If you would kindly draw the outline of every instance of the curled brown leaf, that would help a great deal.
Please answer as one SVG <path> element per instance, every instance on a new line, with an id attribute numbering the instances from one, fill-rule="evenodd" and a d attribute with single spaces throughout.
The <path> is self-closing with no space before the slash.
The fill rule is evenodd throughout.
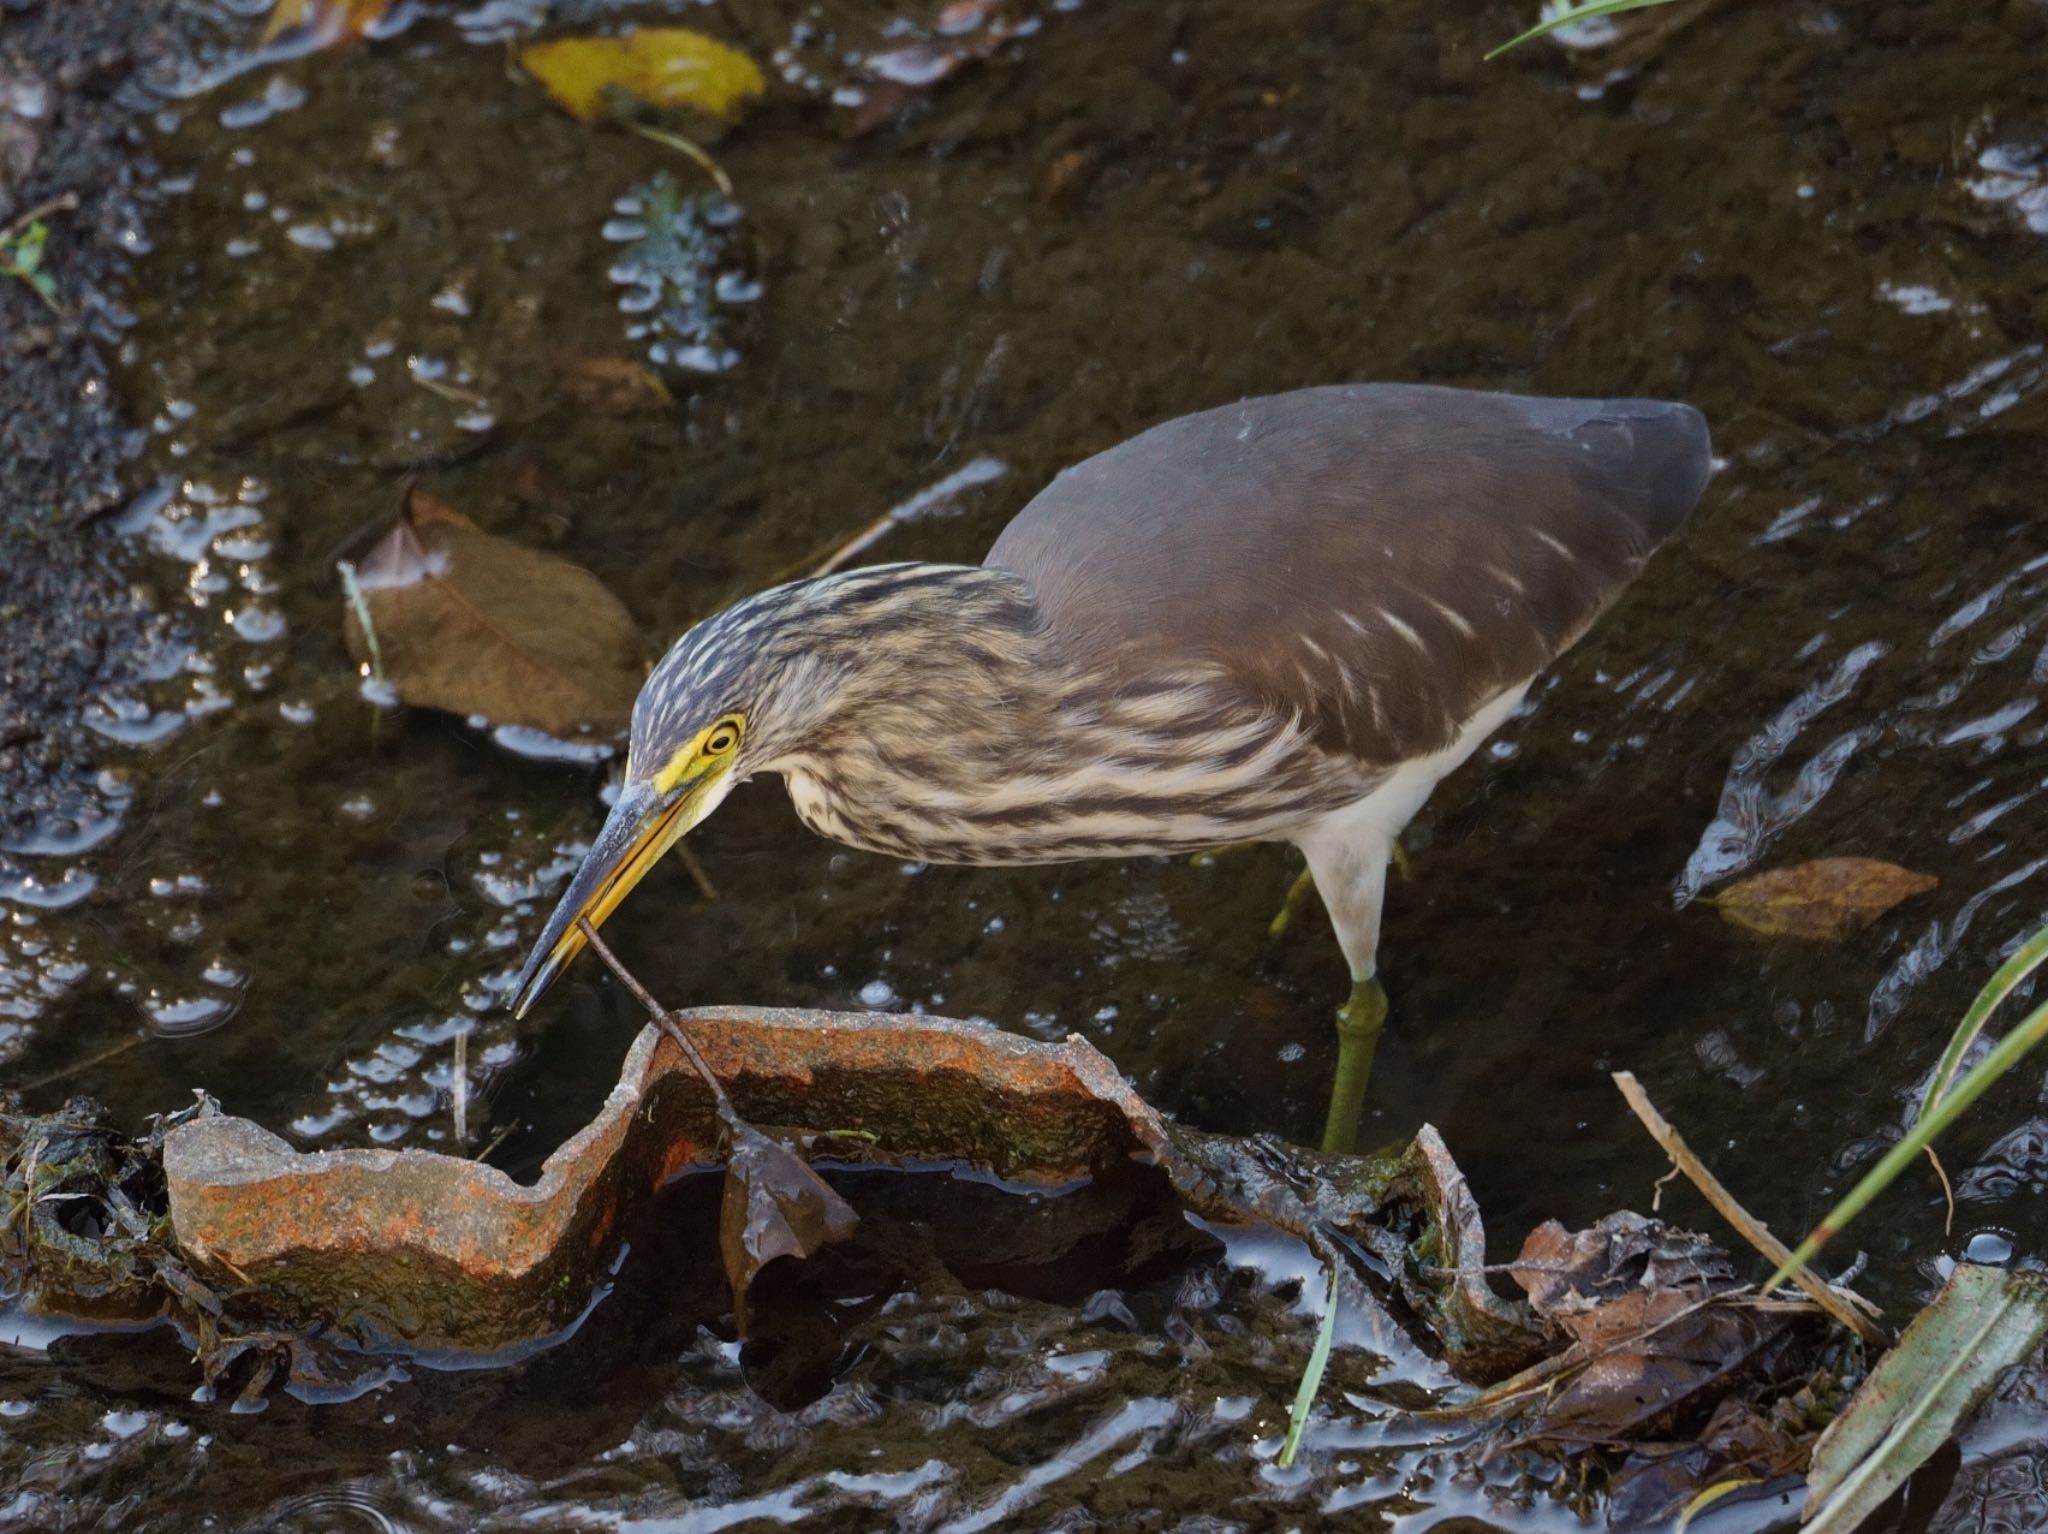
<path id="1" fill-rule="evenodd" d="M 721 1252 L 733 1299 L 738 1331 L 747 1335 L 747 1295 L 754 1279 L 766 1265 L 782 1257 L 808 1258 L 824 1246 L 849 1240 L 860 1225 L 857 1213 L 794 1150 L 735 1117 L 726 1124 L 729 1143 L 720 1220 Z"/>

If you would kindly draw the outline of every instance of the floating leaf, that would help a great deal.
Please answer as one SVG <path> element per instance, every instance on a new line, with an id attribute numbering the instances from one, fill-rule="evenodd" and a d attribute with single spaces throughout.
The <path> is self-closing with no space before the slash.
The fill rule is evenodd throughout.
<path id="1" fill-rule="evenodd" d="M 745 1337 L 747 1326 L 746 1296 L 757 1273 L 779 1257 L 809 1258 L 818 1248 L 850 1239 L 859 1225 L 858 1215 L 806 1162 L 784 1145 L 744 1122 L 728 1122 L 729 1147 L 720 1218 L 721 1251 L 734 1303 L 739 1333 Z"/>
<path id="2" fill-rule="evenodd" d="M 278 0 L 270 15 L 264 34 L 264 42 L 269 43 L 287 34 L 305 33 L 321 48 L 344 46 L 359 39 L 378 23 L 393 4 L 393 0 Z"/>
<path id="3" fill-rule="evenodd" d="M 1985 1397 L 2004 1370 L 2026 1358 L 2048 1332 L 2048 1281 L 2041 1276 L 1967 1264 L 1958 1266 L 1935 1302 L 1912 1323 L 1815 1446 L 1802 1534 L 1846 1534 L 1858 1528 L 1918 1467 L 1951 1438 L 1960 1421 Z"/>
<path id="4" fill-rule="evenodd" d="M 618 89 L 656 108 L 689 108 L 727 121 L 736 118 L 746 103 L 766 88 L 760 70 L 747 55 L 700 32 L 684 28 L 644 28 L 609 37 L 568 37 L 532 44 L 520 51 L 520 61 L 560 105 L 585 123 L 602 116 L 607 93 Z"/>
<path id="5" fill-rule="evenodd" d="M 628 612 L 591 574 L 561 559 L 491 535 L 429 495 L 412 490 L 397 526 L 355 566 L 355 581 L 375 632 L 383 669 L 403 702 L 568 735 L 582 727 L 622 731 L 647 671 L 640 636 Z M 369 638 L 352 603 L 344 603 L 346 642 L 358 665 L 370 658 Z"/>
<path id="6" fill-rule="evenodd" d="M 673 397 L 659 377 L 644 363 L 630 358 L 597 357 L 570 354 L 557 358 L 557 370 L 564 393 L 581 406 L 603 415 L 622 416 L 641 411 L 665 408 L 673 403 Z"/>
<path id="7" fill-rule="evenodd" d="M 1872 858 L 1835 856 L 1772 871 L 1741 881 L 1709 899 L 1731 923 L 1761 934 L 1824 941 L 1842 938 L 1887 912 L 1902 901 L 1937 887 L 1939 879 Z"/>

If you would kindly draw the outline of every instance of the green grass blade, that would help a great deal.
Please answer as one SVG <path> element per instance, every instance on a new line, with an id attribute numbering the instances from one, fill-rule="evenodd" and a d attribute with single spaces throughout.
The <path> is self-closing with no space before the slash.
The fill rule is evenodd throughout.
<path id="1" fill-rule="evenodd" d="M 1325 1373 L 1333 1341 L 1339 1302 L 1339 1272 L 1334 1261 L 1330 1269 L 1330 1282 L 1325 1311 L 1311 1355 L 1290 1410 L 1290 1425 L 1278 1459 L 1279 1468 L 1291 1468 L 1297 1455 L 1313 1402 Z"/>
<path id="2" fill-rule="evenodd" d="M 351 606 L 365 640 L 374 679 L 381 685 L 385 680 L 381 648 L 368 601 L 360 583 L 355 566 L 350 561 L 338 561 L 336 567 L 345 595 Z"/>
<path id="3" fill-rule="evenodd" d="M 2044 928 L 2021 947 L 1984 986 L 1964 1016 L 1938 1064 L 1919 1110 L 1923 1115 L 1946 1094 L 1962 1062 L 1994 1010 L 2026 976 L 2048 960 L 2048 928 Z"/>
<path id="4" fill-rule="evenodd" d="M 1932 1104 L 1903 1139 L 1828 1213 L 1766 1283 L 1763 1292 L 1770 1293 L 1794 1271 L 1807 1264 L 1825 1243 L 1860 1212 L 1911 1163 L 1956 1118 L 2048 1034 L 2048 1002 L 2031 1013 L 1938 1102 Z"/>
<path id="5" fill-rule="evenodd" d="M 2048 1282 L 2038 1275 L 1964 1264 L 1958 1267 L 1937 1299 L 1916 1318 L 1823 1435 L 1814 1449 L 1803 1534 L 1851 1534 L 1953 1435 L 1960 1421 L 1981 1402 L 2007 1368 L 2028 1356 L 2048 1331 Z"/>
<path id="6" fill-rule="evenodd" d="M 1587 2 L 1562 11 L 1489 51 L 1484 57 L 1490 61 L 1526 43 L 1578 22 L 1669 3 L 1674 0 L 1587 0 Z"/>

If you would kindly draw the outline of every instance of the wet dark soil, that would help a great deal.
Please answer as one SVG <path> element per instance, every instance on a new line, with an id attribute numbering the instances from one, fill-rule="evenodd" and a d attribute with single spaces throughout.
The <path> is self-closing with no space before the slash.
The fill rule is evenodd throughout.
<path id="1" fill-rule="evenodd" d="M 155 614 L 130 588 L 123 549 L 94 519 L 120 502 L 124 468 L 140 441 L 124 419 L 107 363 L 131 321 L 119 289 L 141 245 L 135 113 L 140 96 L 122 92 L 140 64 L 168 52 L 175 12 L 138 0 L 11 0 L 0 8 L 0 230 L 25 221 L 41 207 L 49 235 L 44 265 L 59 281 L 56 313 L 23 282 L 0 278 L 0 833 L 21 829 L 74 796 L 99 753 L 80 716 L 92 690 L 128 679 Z"/>

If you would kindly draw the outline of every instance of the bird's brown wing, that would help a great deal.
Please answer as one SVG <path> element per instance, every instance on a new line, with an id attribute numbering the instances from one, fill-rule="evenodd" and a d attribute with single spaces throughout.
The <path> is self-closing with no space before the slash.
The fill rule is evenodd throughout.
<path id="1" fill-rule="evenodd" d="M 1706 423 L 1690 407 L 1645 400 L 1550 400 L 1398 384 L 1316 388 L 1246 401 L 1170 421 L 1066 470 L 1017 514 L 985 559 L 1029 582 L 1052 632 L 1071 659 L 1118 684 L 1138 685 L 1197 662 L 1216 666 L 1252 697 L 1310 720 L 1320 740 L 1369 764 L 1389 764 L 1444 748 L 1479 705 L 1542 670 L 1592 623 L 1693 507 L 1711 470 Z"/>

